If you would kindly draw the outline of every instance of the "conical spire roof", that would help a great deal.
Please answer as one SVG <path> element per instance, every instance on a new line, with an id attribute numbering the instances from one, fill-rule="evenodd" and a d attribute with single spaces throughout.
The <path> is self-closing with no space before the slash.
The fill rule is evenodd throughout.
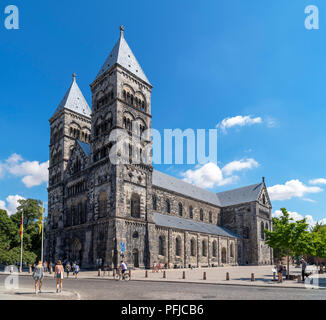
<path id="1" fill-rule="evenodd" d="M 91 117 L 91 110 L 87 103 L 87 102 L 77 84 L 76 80 L 76 76 L 77 75 L 73 74 L 73 80 L 71 85 L 64 97 L 57 108 L 55 112 L 56 113 L 65 108 L 85 116 L 90 117 Z"/>
<path id="2" fill-rule="evenodd" d="M 150 83 L 129 46 L 124 37 L 124 28 L 122 25 L 120 28 L 120 37 L 99 72 L 96 78 L 100 77 L 103 74 L 115 64 L 118 64 L 129 71 L 136 76 L 145 82 L 149 84 Z"/>

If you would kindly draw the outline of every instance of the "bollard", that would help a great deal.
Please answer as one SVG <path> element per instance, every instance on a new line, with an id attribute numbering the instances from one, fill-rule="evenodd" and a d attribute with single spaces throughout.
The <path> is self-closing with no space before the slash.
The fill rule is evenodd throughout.
<path id="1" fill-rule="evenodd" d="M 100 278 L 101 274 L 101 269 L 99 267 L 98 271 L 98 275 Z"/>
<path id="2" fill-rule="evenodd" d="M 145 274 L 145 278 L 148 278 L 148 271 L 146 269 Z"/>
<path id="3" fill-rule="evenodd" d="M 115 277 L 116 273 L 116 269 L 113 269 L 113 277 Z"/>
<path id="4" fill-rule="evenodd" d="M 226 280 L 228 281 L 230 279 L 229 276 L 229 272 L 227 272 L 226 275 Z"/>
<path id="5" fill-rule="evenodd" d="M 163 274 L 163 278 L 166 279 L 166 271 L 164 269 Z"/>
<path id="6" fill-rule="evenodd" d="M 301 280 L 301 276 L 299 276 L 301 275 L 297 276 L 297 282 L 299 283 L 303 282 Z"/>
<path id="7" fill-rule="evenodd" d="M 251 273 L 251 281 L 255 281 L 254 273 Z"/>
<path id="8" fill-rule="evenodd" d="M 203 272 L 203 280 L 206 280 L 207 279 L 206 274 L 206 272 Z"/>
<path id="9" fill-rule="evenodd" d="M 182 279 L 186 279 L 186 273 L 187 272 L 183 271 L 183 275 Z"/>
<path id="10" fill-rule="evenodd" d="M 31 270 L 31 265 L 29 263 L 29 273 L 33 272 Z"/>
<path id="11" fill-rule="evenodd" d="M 131 269 L 129 269 L 129 280 L 131 280 Z"/>

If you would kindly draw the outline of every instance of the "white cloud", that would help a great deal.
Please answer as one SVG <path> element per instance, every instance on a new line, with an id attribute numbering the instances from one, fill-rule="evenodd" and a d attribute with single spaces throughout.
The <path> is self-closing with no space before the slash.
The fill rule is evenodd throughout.
<path id="1" fill-rule="evenodd" d="M 316 203 L 316 201 L 312 199 L 308 198 L 303 198 L 302 200 L 307 202 Z"/>
<path id="2" fill-rule="evenodd" d="M 244 116 L 238 115 L 240 116 L 231 117 L 221 120 L 223 121 L 216 126 L 219 127 L 223 130 L 222 131 L 226 132 L 226 129 L 236 126 L 245 126 L 262 123 L 262 119 L 261 117 L 257 117 L 253 118 L 250 116 Z"/>
<path id="3" fill-rule="evenodd" d="M 324 225 L 326 224 L 326 218 L 324 218 L 320 220 L 314 220 L 312 216 L 310 215 L 302 215 L 296 212 L 287 211 L 292 219 L 296 221 L 306 218 L 306 222 L 312 227 L 316 225 L 317 221 L 318 222 Z M 281 210 L 275 210 L 277 211 L 273 212 L 272 216 L 278 218 L 283 215 L 282 214 Z"/>
<path id="4" fill-rule="evenodd" d="M 19 154 L 14 153 L 6 160 L 4 164 L 0 164 L 0 172 L 7 172 L 13 175 L 18 177 L 22 177 L 22 181 L 26 187 L 31 188 L 29 187 L 37 186 L 48 181 L 48 171 L 49 161 L 41 163 L 37 161 L 23 161 L 23 158 Z"/>
<path id="5" fill-rule="evenodd" d="M 4 201 L 0 200 L 0 209 L 6 210 L 9 216 L 16 213 L 17 206 L 20 204 L 18 204 L 18 200 L 25 199 L 25 198 L 19 195 L 9 195 L 6 199 L 6 201 Z"/>
<path id="6" fill-rule="evenodd" d="M 259 165 L 254 159 L 243 159 L 243 160 L 231 162 L 225 166 L 221 170 L 216 164 L 211 162 L 206 164 L 202 166 L 198 166 L 193 170 L 190 169 L 185 172 L 181 174 L 184 178 L 183 180 L 187 182 L 203 188 L 212 188 L 216 186 L 221 186 L 234 183 L 238 181 L 239 177 L 235 175 L 231 175 L 236 171 L 240 171 L 246 169 L 250 169 Z"/>
<path id="7" fill-rule="evenodd" d="M 223 167 L 222 172 L 226 175 L 230 175 L 234 172 L 236 171 L 240 171 L 246 169 L 251 169 L 259 166 L 258 162 L 251 158 L 247 159 L 243 159 L 235 161 L 233 161 L 229 163 Z"/>
<path id="8" fill-rule="evenodd" d="M 295 180 L 291 180 L 282 185 L 278 184 L 268 188 L 269 195 L 272 201 L 273 200 L 288 200 L 297 197 L 297 198 L 301 198 L 307 194 L 314 193 L 318 193 L 323 191 L 324 190 L 319 187 L 313 187 L 304 185 L 300 180 L 296 179 Z"/>
<path id="9" fill-rule="evenodd" d="M 320 178 L 316 179 L 313 179 L 309 181 L 309 184 L 316 185 L 326 185 L 326 179 L 324 178 Z"/>

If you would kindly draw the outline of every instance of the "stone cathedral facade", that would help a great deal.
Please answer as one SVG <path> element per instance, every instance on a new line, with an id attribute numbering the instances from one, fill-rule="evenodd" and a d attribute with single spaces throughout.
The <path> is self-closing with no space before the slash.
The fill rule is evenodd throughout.
<path id="1" fill-rule="evenodd" d="M 228 265 L 259 265 L 272 263 L 272 250 L 265 244 L 263 229 L 271 229 L 271 206 L 264 180 L 254 185 L 215 194 L 155 170 L 151 163 L 151 151 L 147 155 L 147 161 L 135 163 L 131 161 L 119 164 L 110 163 L 109 154 L 114 145 L 109 137 L 112 130 L 120 129 L 130 135 L 133 128 L 137 128 L 140 139 L 140 153 L 150 137 L 141 134 L 151 127 L 151 96 L 152 86 L 124 38 L 124 30 L 121 26 L 119 39 L 91 85 L 92 99 L 92 111 L 88 105 L 77 84 L 75 74 L 69 89 L 49 121 L 51 130 L 48 199 L 48 225 L 45 244 L 45 257 L 47 261 L 62 259 L 77 260 L 83 268 L 94 268 L 98 262 L 113 267 L 123 258 L 130 267 L 148 268 L 155 262 L 160 262 L 168 267 L 191 267 Z M 132 153 L 132 141 L 123 144 L 122 156 Z"/>

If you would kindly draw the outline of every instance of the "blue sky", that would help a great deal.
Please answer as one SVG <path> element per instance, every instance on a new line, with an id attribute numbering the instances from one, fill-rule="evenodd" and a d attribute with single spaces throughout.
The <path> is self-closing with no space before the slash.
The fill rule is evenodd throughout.
<path id="1" fill-rule="evenodd" d="M 48 159 L 49 131 L 48 121 L 71 83 L 71 73 L 78 73 L 77 81 L 89 104 L 91 100 L 89 87 L 119 36 L 119 25 L 125 25 L 125 37 L 153 86 L 152 97 L 153 127 L 160 130 L 167 128 L 215 128 L 219 123 L 218 165 L 221 169 L 229 164 L 229 175 L 234 178 L 231 183 L 223 184 L 217 177 L 210 190 L 220 191 L 259 182 L 264 175 L 273 197 L 273 206 L 274 211 L 282 207 L 303 216 L 311 215 L 315 221 L 326 218 L 325 192 L 326 184 L 325 159 L 325 99 L 326 49 L 325 40 L 326 3 L 320 0 L 306 1 L 263 0 L 197 1 L 186 0 L 170 1 L 80 1 L 58 2 L 14 0 L 0 5 L 0 49 L 1 65 L 0 88 L 0 207 L 12 208 L 16 196 L 37 198 L 47 202 L 45 164 Z M 179 177 L 187 177 L 195 184 L 202 173 L 216 174 L 218 167 L 159 165 L 158 169 Z M 5 18 L 4 7 L 13 3 L 20 9 L 20 30 L 6 30 L 3 24 Z M 305 7 L 311 4 L 318 6 L 320 30 L 308 30 L 304 28 Z M 228 127 L 224 133 L 220 126 L 224 118 Z M 231 119 L 238 116 L 238 125 Z M 260 119 L 251 125 L 252 119 Z"/>

